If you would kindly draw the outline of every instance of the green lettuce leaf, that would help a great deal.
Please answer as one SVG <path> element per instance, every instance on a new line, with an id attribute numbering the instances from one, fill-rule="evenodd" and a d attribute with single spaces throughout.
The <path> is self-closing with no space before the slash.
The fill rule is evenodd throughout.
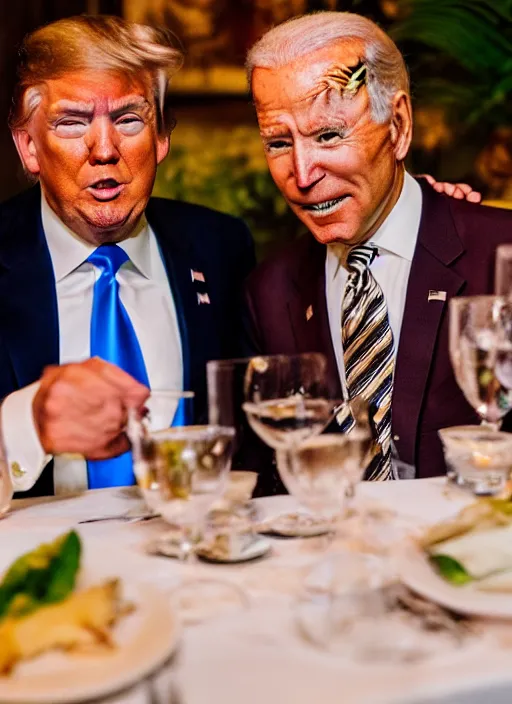
<path id="1" fill-rule="evenodd" d="M 474 580 L 473 578 L 458 561 L 446 555 L 440 554 L 432 555 L 428 558 L 443 578 L 455 585 L 462 585 Z"/>
<path id="2" fill-rule="evenodd" d="M 81 547 L 80 539 L 76 531 L 70 531 L 50 543 L 41 545 L 32 551 L 18 558 L 7 571 L 0 585 L 0 619 L 6 616 L 20 616 L 28 613 L 45 604 L 57 602 L 66 598 L 74 588 L 80 563 Z"/>

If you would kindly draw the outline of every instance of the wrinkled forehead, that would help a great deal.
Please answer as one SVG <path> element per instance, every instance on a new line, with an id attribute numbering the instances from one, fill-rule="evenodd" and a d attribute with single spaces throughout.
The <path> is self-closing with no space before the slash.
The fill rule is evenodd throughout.
<path id="1" fill-rule="evenodd" d="M 142 73 L 136 74 L 108 71 L 83 70 L 64 74 L 57 77 L 48 79 L 34 89 L 40 94 L 40 107 L 48 114 L 68 105 L 76 105 L 88 106 L 92 110 L 111 110 L 115 109 L 124 103 L 152 106 L 154 101 L 149 77 Z"/>
<path id="2" fill-rule="evenodd" d="M 320 49 L 277 69 L 256 68 L 253 72 L 252 83 L 253 96 L 261 131 L 267 131 L 284 120 L 291 117 L 298 123 L 315 122 L 322 118 L 331 120 L 349 121 L 369 106 L 367 92 L 364 88 L 365 82 L 364 50 L 361 42 L 352 40 Z M 352 76 L 361 79 L 351 81 Z"/>

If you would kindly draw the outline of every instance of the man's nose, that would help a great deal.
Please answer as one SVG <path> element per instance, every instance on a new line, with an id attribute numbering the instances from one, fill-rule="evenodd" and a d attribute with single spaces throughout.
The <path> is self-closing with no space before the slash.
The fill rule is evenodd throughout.
<path id="1" fill-rule="evenodd" d="M 89 151 L 89 163 L 92 165 L 98 164 L 117 163 L 120 157 L 117 141 L 118 136 L 114 127 L 108 120 L 99 120 L 96 124 L 92 125 L 87 136 L 87 144 Z"/>
<path id="2" fill-rule="evenodd" d="M 307 190 L 318 183 L 324 176 L 324 171 L 315 157 L 315 153 L 303 145 L 294 145 L 293 160 L 294 177 L 297 187 L 301 190 Z"/>

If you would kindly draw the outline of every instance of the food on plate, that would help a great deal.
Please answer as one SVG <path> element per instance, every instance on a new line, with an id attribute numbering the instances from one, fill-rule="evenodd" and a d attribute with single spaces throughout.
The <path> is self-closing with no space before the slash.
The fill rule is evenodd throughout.
<path id="1" fill-rule="evenodd" d="M 454 518 L 431 527 L 422 537 L 419 542 L 428 555 L 431 563 L 442 577 L 453 585 L 473 584 L 478 590 L 501 592 L 512 592 L 512 502 L 501 499 L 482 499 L 466 507 Z"/>
<path id="2" fill-rule="evenodd" d="M 74 591 L 80 566 L 81 544 L 78 534 L 71 530 L 51 543 L 42 545 L 17 559 L 6 572 L 0 585 L 0 675 L 9 674 L 17 663 L 52 649 L 70 650 L 113 645 L 110 629 L 121 616 L 132 610 L 132 606 L 123 602 L 121 595 L 121 583 L 115 579 L 81 590 Z"/>
<path id="3" fill-rule="evenodd" d="M 44 605 L 24 616 L 9 616 L 0 622 L 0 674 L 8 674 L 20 660 L 27 659 L 52 649 L 75 650 L 101 645 L 113 647 L 110 629 L 122 615 L 131 610 L 121 599 L 119 580 L 111 580 L 103 584 L 79 591 L 57 603 Z"/>

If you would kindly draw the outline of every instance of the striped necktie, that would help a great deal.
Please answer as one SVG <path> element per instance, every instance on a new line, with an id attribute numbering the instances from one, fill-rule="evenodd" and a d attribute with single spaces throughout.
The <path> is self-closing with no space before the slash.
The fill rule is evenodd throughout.
<path id="1" fill-rule="evenodd" d="M 349 398 L 361 395 L 368 401 L 371 420 L 382 451 L 373 459 L 365 478 L 373 480 L 386 480 L 392 478 L 391 461 L 391 404 L 394 366 L 393 337 L 388 317 L 387 307 L 381 288 L 373 276 L 369 268 L 377 253 L 377 247 L 365 244 L 353 248 L 348 255 L 347 266 L 349 272 L 342 303 L 342 338 L 346 381 Z"/>

